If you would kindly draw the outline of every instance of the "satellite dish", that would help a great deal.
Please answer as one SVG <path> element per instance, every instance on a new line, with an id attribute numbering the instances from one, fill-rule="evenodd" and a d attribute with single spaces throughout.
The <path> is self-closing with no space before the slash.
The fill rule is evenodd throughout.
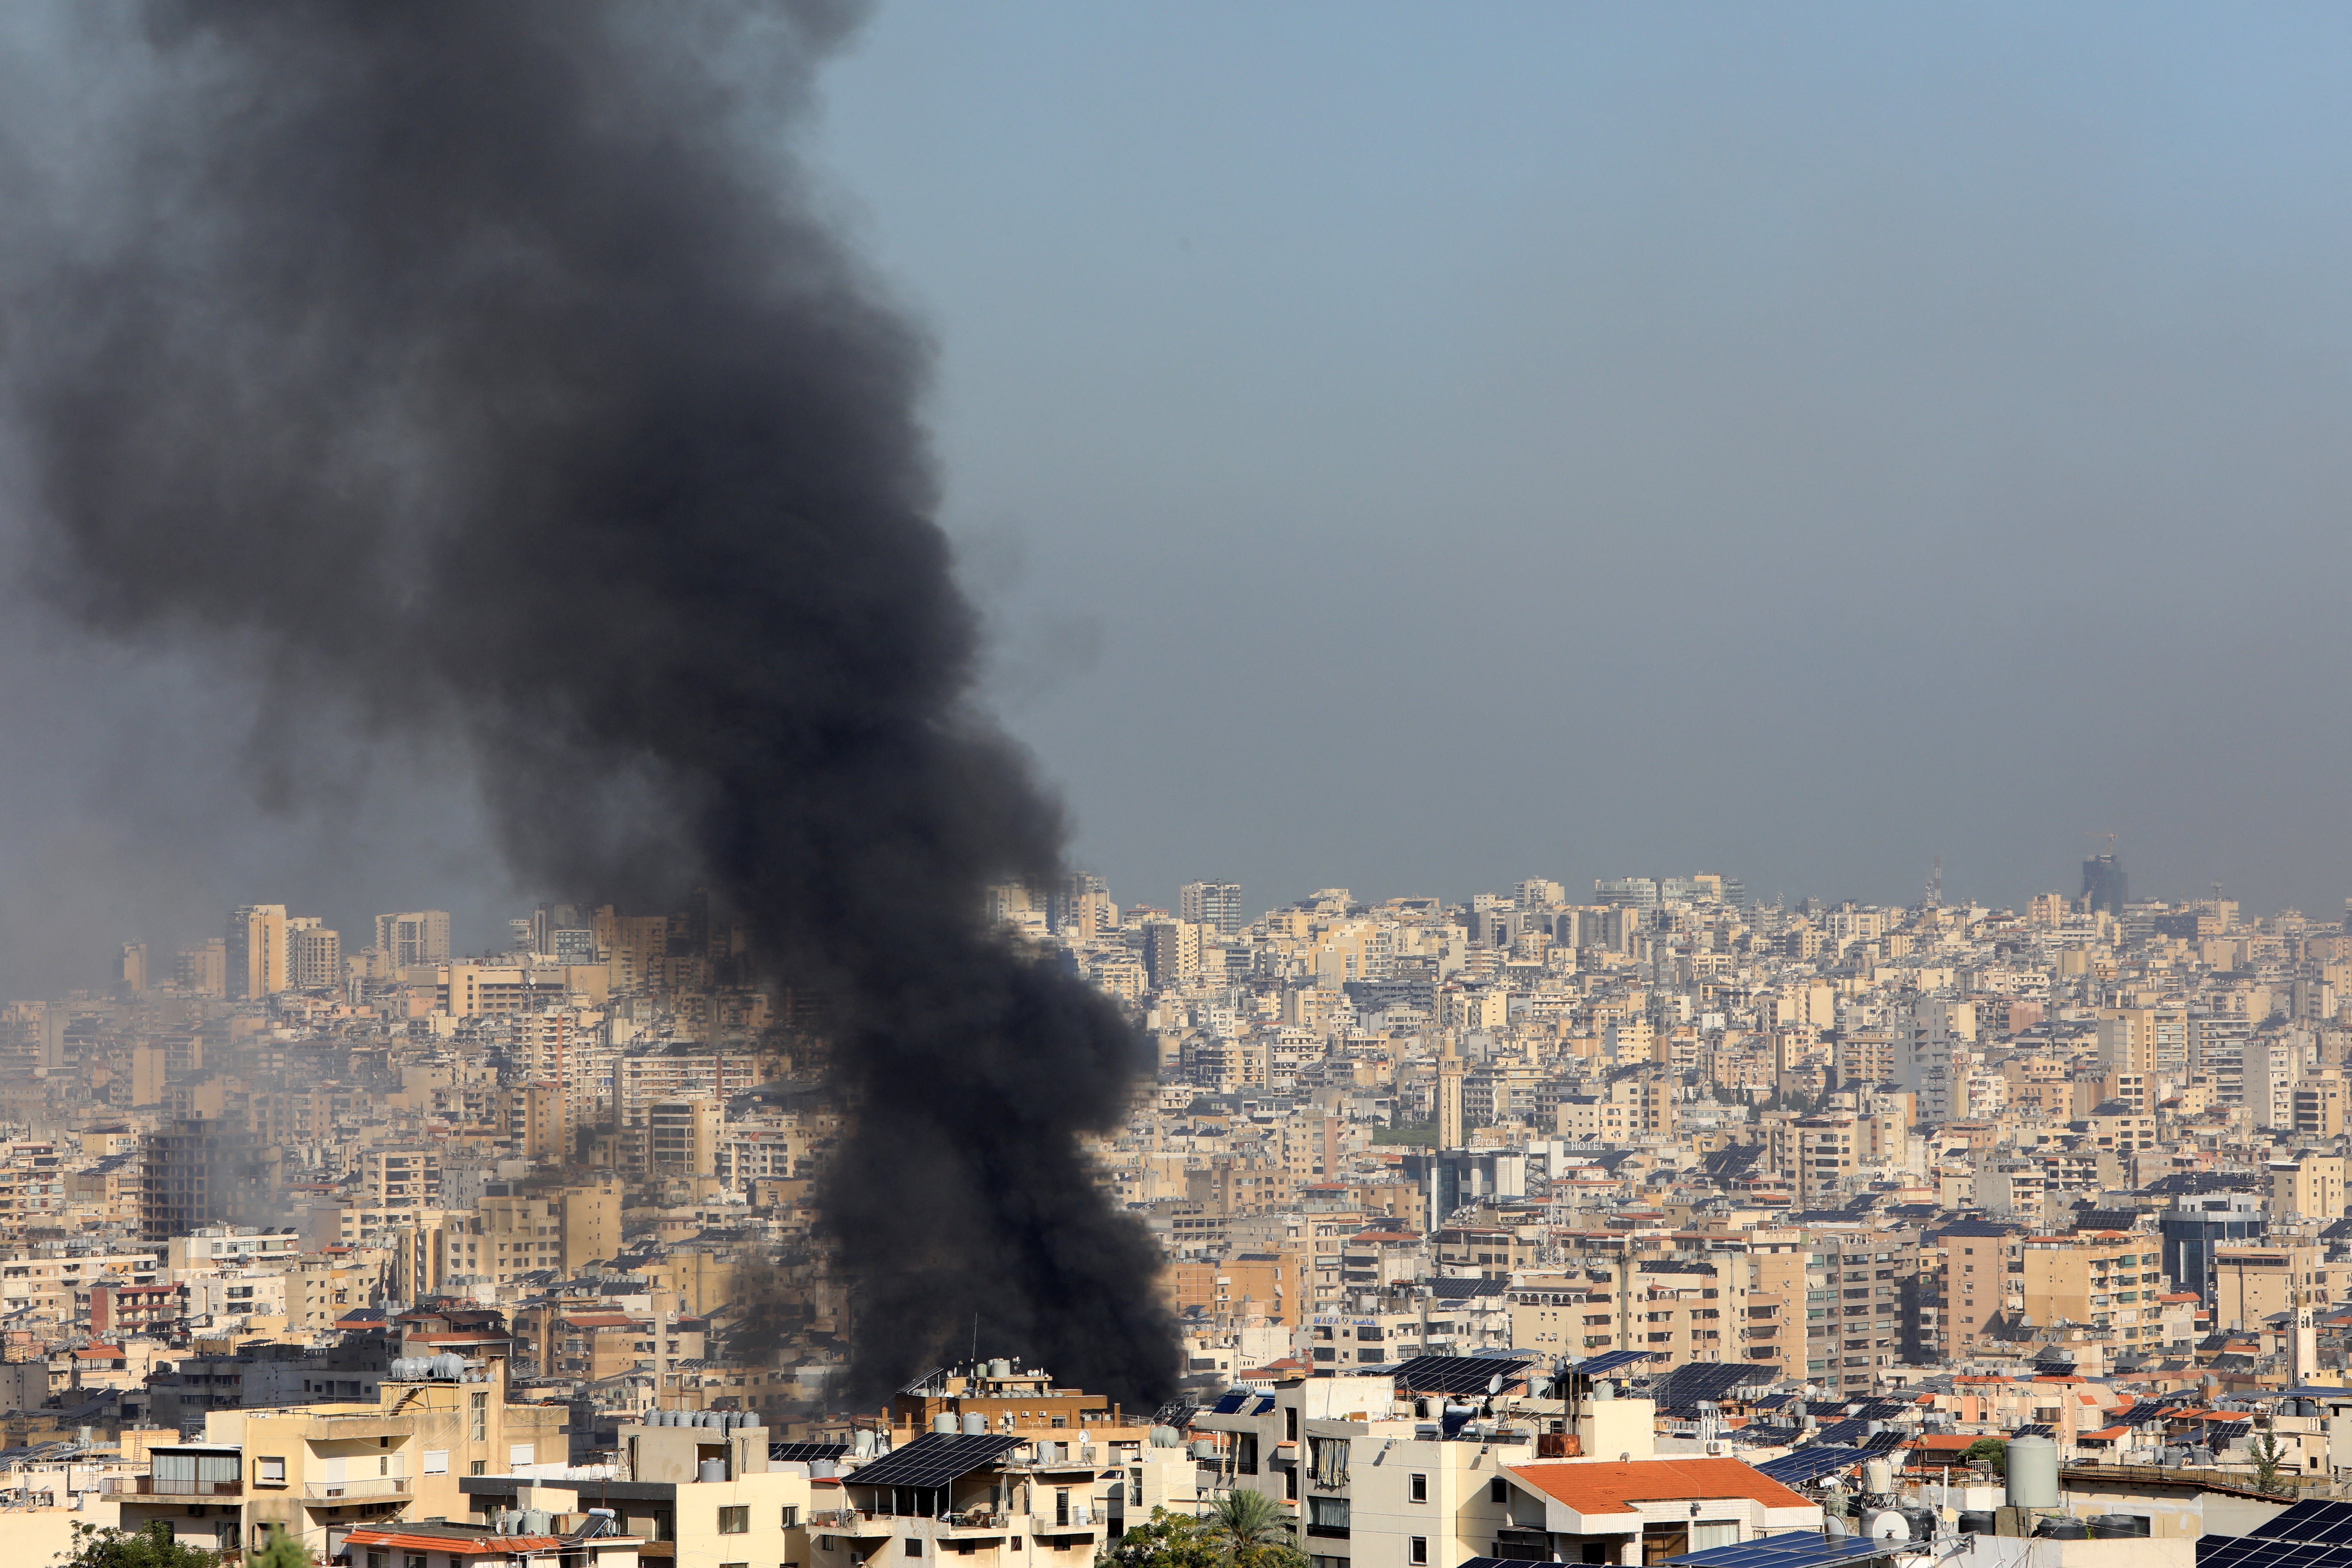
<path id="1" fill-rule="evenodd" d="M 1486 1392 L 1490 1396 L 1499 1394 L 1503 1386 L 1503 1379 L 1501 1374 L 1497 1373 L 1490 1377 L 1486 1388 Z"/>

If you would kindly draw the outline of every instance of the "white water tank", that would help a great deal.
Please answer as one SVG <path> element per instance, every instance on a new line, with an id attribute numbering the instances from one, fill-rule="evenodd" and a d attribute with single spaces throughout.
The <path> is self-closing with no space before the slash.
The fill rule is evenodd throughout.
<path id="1" fill-rule="evenodd" d="M 955 1415 L 951 1413 L 942 1412 L 934 1415 L 930 1424 L 930 1431 L 939 1434 L 954 1434 L 958 1429 L 958 1423 Z"/>
<path id="2" fill-rule="evenodd" d="M 1012 1365 L 1009 1360 L 999 1358 L 989 1361 L 987 1364 L 987 1374 L 990 1378 L 999 1380 L 1010 1377 L 1012 1373 Z"/>
<path id="3" fill-rule="evenodd" d="M 961 1417 L 961 1429 L 964 1436 L 987 1436 L 988 1422 L 986 1415 L 982 1412 L 972 1411 L 964 1413 Z"/>
<path id="4" fill-rule="evenodd" d="M 2057 1445 L 2046 1436 L 2021 1436 L 2010 1439 L 2006 1446 L 2006 1501 L 2011 1508 L 2048 1509 L 2060 1506 Z"/>
<path id="5" fill-rule="evenodd" d="M 1870 1494 L 1883 1496 L 1893 1491 L 1893 1474 L 1891 1463 L 1883 1459 L 1871 1459 L 1864 1465 L 1864 1487 Z"/>

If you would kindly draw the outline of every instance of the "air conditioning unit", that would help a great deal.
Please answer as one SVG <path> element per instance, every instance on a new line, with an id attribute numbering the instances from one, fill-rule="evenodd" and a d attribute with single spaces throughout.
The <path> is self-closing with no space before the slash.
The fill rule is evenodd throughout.
<path id="1" fill-rule="evenodd" d="M 1707 1440 L 1704 1446 L 1705 1453 L 1709 1456 L 1723 1456 L 1727 1452 L 1728 1445 L 1724 1439 Z"/>

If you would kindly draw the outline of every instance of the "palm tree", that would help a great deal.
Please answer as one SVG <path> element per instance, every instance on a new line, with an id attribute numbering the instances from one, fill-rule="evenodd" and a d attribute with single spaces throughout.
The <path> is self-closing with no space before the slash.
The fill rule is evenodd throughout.
<path id="1" fill-rule="evenodd" d="M 1223 1494 L 1201 1518 L 1201 1533 L 1221 1560 L 1235 1564 L 1235 1568 L 1296 1568 L 1305 1561 L 1293 1544 L 1294 1524 L 1288 1515 L 1273 1499 L 1258 1491 L 1237 1489 Z"/>

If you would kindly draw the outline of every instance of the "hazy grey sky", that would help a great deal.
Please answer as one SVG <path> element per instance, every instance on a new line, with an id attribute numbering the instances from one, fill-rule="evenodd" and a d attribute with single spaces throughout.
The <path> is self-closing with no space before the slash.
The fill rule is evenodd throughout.
<path id="1" fill-rule="evenodd" d="M 877 256 L 937 328 L 952 523 L 970 533 L 1003 628 L 1011 716 L 1070 795 L 1087 857 L 1125 898 L 1163 900 L 1189 876 L 1239 876 L 1255 909 L 1326 885 L 1459 895 L 1520 877 L 1717 868 L 1763 891 L 1912 899 L 1939 853 L 1949 889 L 2005 901 L 2074 882 L 2095 832 L 2115 829 L 2137 888 L 2336 910 L 2352 887 L 2345 834 L 2347 303 L 2352 17 L 2333 7 L 1090 5 L 891 7 L 834 78 L 829 155 Z"/>
<path id="2" fill-rule="evenodd" d="M 1237 876 L 1254 910 L 1327 885 L 1460 895 L 1524 877 L 1720 868 L 1763 892 L 1909 900 L 1939 853 L 1950 891 L 2006 902 L 2074 881 L 2078 858 L 2113 828 L 2137 888 L 2333 911 L 2352 890 L 2343 584 L 2352 559 L 2352 19 L 2336 7 L 888 5 L 833 76 L 821 153 L 848 223 L 940 344 L 936 422 L 954 529 L 999 632 L 998 700 L 1072 804 L 1082 856 L 1125 900 L 1165 901 L 1191 876 Z M 480 941 L 509 899 L 446 772 L 323 725 L 314 755 L 337 787 L 289 819 L 254 805 L 241 764 L 247 700 L 222 674 L 90 647 L 17 606 L 0 628 L 0 982 L 88 978 L 125 934 L 190 935 L 231 902 L 282 898 L 352 925 L 374 909 L 449 903 Z"/>

